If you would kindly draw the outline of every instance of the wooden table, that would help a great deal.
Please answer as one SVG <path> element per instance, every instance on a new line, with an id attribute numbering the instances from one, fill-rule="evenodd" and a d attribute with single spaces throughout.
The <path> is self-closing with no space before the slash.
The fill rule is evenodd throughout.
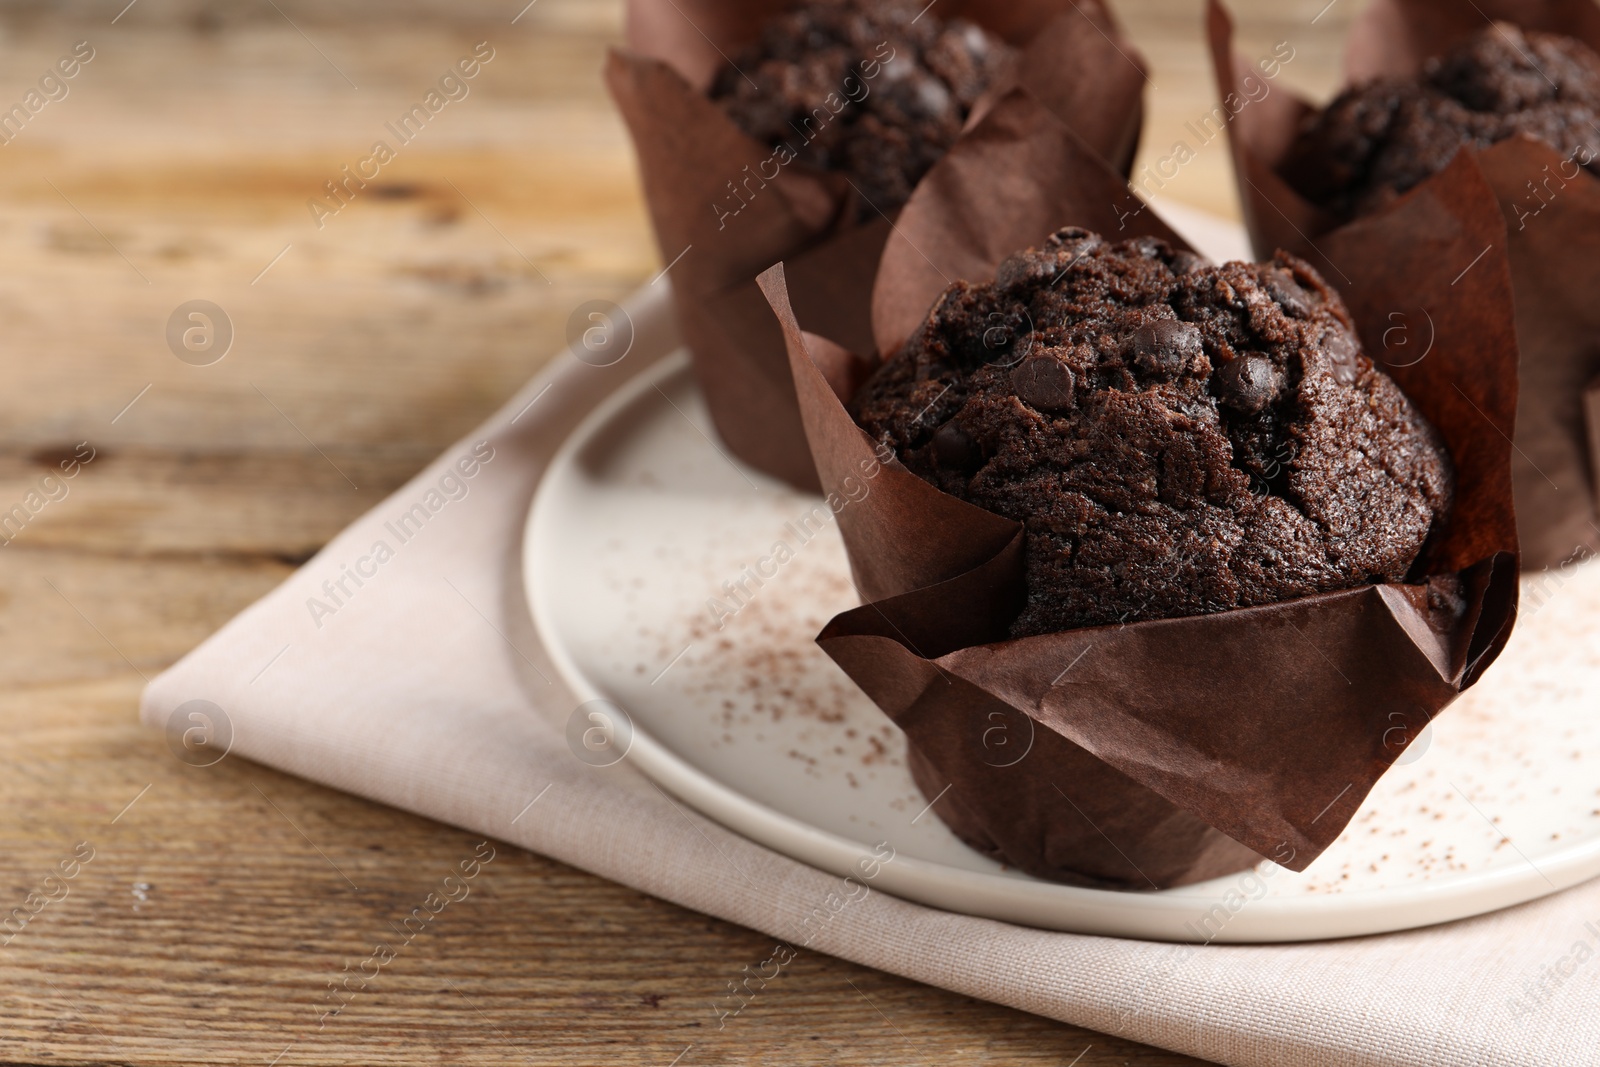
<path id="1" fill-rule="evenodd" d="M 0 1061 L 26 1063 L 808 1063 L 863 1062 L 1170 1064 L 1195 1062 L 810 954 L 728 1035 L 713 1030 L 707 1005 L 769 939 L 512 849 L 477 891 L 324 1030 L 316 1028 L 325 986 L 385 932 L 382 917 L 415 900 L 439 864 L 471 850 L 470 835 L 231 759 L 206 770 L 183 765 L 134 716 L 142 684 L 283 578 L 328 538 L 492 410 L 558 348 L 569 310 L 588 298 L 617 298 L 659 269 L 625 137 L 596 76 L 604 50 L 620 33 L 614 0 L 459 0 L 230 3 L 189 0 L 11 2 L 0 15 L 0 105 L 10 106 L 80 40 L 94 55 L 0 151 L 0 509 L 42 500 L 0 551 L 0 913 L 38 894 L 56 897 L 0 951 Z M 1126 0 L 1119 6 L 1154 67 L 1148 157 L 1159 156 L 1213 101 L 1196 0 Z M 481 40 L 495 51 L 463 99 L 451 103 L 347 206 L 318 225 L 305 204 Z M 1287 38 L 1298 52 L 1283 80 L 1322 93 L 1333 87 L 1341 32 L 1359 1 L 1287 3 L 1237 2 L 1252 51 Z M 235 331 L 227 358 L 204 367 L 176 359 L 164 336 L 174 308 L 195 298 L 220 305 Z M 1170 183 L 1167 194 L 1231 214 L 1225 149 L 1215 142 Z M 43 479 L 82 448 L 94 456 L 69 482 Z M 67 883 L 46 876 L 87 848 L 94 857 Z M 330 859 L 362 886 L 347 892 Z"/>

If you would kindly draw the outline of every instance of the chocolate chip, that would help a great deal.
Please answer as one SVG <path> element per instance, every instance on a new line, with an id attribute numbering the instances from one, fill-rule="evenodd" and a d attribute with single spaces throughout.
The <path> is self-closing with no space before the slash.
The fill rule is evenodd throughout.
<path id="1" fill-rule="evenodd" d="M 1340 329 L 1327 332 L 1321 337 L 1321 346 L 1328 355 L 1333 376 L 1339 384 L 1348 385 L 1354 383 L 1358 376 L 1358 356 L 1360 349 L 1356 340 L 1346 331 Z"/>
<path id="2" fill-rule="evenodd" d="M 1297 317 L 1304 318 L 1311 314 L 1313 307 L 1312 295 L 1304 288 L 1286 271 L 1276 269 L 1267 272 L 1264 282 L 1264 287 L 1273 300 L 1286 311 Z"/>
<path id="3" fill-rule="evenodd" d="M 968 23 L 957 30 L 960 42 L 969 54 L 975 59 L 981 60 L 989 54 L 991 50 L 989 37 L 980 27 L 975 24 Z"/>
<path id="4" fill-rule="evenodd" d="M 932 441 L 933 450 L 936 461 L 941 468 L 966 472 L 974 471 L 983 464 L 983 451 L 977 441 L 953 422 L 947 422 L 934 433 Z"/>
<path id="5" fill-rule="evenodd" d="M 911 99 L 917 113 L 930 118 L 936 118 L 948 112 L 952 105 L 952 98 L 944 83 L 934 76 L 925 76 L 917 79 L 915 83 L 915 91 Z"/>
<path id="6" fill-rule="evenodd" d="M 1275 397 L 1280 386 L 1279 375 L 1271 363 L 1265 358 L 1254 355 L 1245 355 L 1228 362 L 1216 371 L 1214 378 L 1217 394 L 1224 405 L 1242 414 L 1253 415 L 1265 408 Z"/>
<path id="7" fill-rule="evenodd" d="M 1027 359 L 1011 372 L 1010 380 L 1018 398 L 1033 408 L 1045 412 L 1059 412 L 1069 410 L 1072 406 L 1075 393 L 1075 380 L 1071 369 L 1052 356 L 1041 355 Z"/>
<path id="8" fill-rule="evenodd" d="M 1030 251 L 1012 255 L 1000 263 L 996 271 L 995 284 L 1004 290 L 1047 283 L 1057 275 L 1065 264 L 1057 255 Z"/>
<path id="9" fill-rule="evenodd" d="M 1096 233 L 1077 227 L 1066 227 L 1053 234 L 1046 242 L 1046 249 L 1053 252 L 1063 253 L 1070 258 L 1088 254 L 1104 246 L 1106 242 Z"/>
<path id="10" fill-rule="evenodd" d="M 883 99 L 897 115 L 897 121 L 907 124 L 936 119 L 949 108 L 951 101 L 949 91 L 939 79 L 923 69 L 913 67 L 895 81 L 882 85 Z"/>
<path id="11" fill-rule="evenodd" d="M 1035 338 L 1032 324 L 1025 308 L 1019 307 L 1013 313 L 991 312 L 986 316 L 983 330 L 980 336 L 988 364 L 1002 368 L 1016 367 L 1032 352 Z"/>
<path id="12" fill-rule="evenodd" d="M 1187 370 L 1202 351 L 1202 337 L 1198 328 L 1186 322 L 1172 319 L 1161 319 L 1138 328 L 1132 336 L 1132 351 L 1136 366 L 1148 373 L 1175 377 Z"/>
<path id="13" fill-rule="evenodd" d="M 1172 252 L 1170 258 L 1170 265 L 1175 274 L 1181 275 L 1194 273 L 1210 265 L 1209 261 L 1204 257 L 1192 252 L 1180 249 Z"/>
<path id="14" fill-rule="evenodd" d="M 1124 245 L 1147 258 L 1156 259 L 1161 259 L 1170 254 L 1170 248 L 1165 242 L 1153 237 L 1146 236 L 1129 239 Z"/>

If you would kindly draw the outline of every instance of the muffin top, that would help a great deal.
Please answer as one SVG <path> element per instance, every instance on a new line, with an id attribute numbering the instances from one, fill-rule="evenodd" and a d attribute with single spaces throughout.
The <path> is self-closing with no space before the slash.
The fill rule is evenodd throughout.
<path id="1" fill-rule="evenodd" d="M 858 219 L 893 213 L 906 202 L 917 182 L 954 143 L 977 100 L 1013 62 L 1014 50 L 973 23 L 958 19 L 945 21 L 919 3 L 900 0 L 811 0 L 767 22 L 756 41 L 736 53 L 715 79 L 710 93 L 744 132 L 776 149 L 785 145 L 801 163 L 846 174 L 867 202 L 857 206 Z"/>
<path id="2" fill-rule="evenodd" d="M 1000 265 L 992 285 L 957 283 L 946 290 L 919 331 L 862 387 L 850 406 L 857 422 L 913 472 L 944 491 L 1024 525 L 1027 605 L 1010 629 L 1018 637 L 1088 626 L 1208 613 L 1378 582 L 1403 581 L 1451 502 L 1453 474 L 1442 440 L 1396 385 L 1365 356 L 1345 306 L 1309 265 L 1281 251 L 1270 265 L 1233 262 L 1218 266 L 1150 237 L 1112 244 L 1085 230 L 1068 228 Z"/>
<path id="3" fill-rule="evenodd" d="M 1281 169 L 1286 179 L 1308 198 L 1346 217 L 1374 211 L 1444 167 L 1462 145 L 1482 149 L 1520 133 L 1534 137 L 1584 166 L 1600 156 L 1600 56 L 1579 40 L 1555 34 L 1522 31 L 1509 23 L 1494 23 L 1426 65 L 1419 80 L 1382 79 L 1348 89 L 1304 124 Z"/>

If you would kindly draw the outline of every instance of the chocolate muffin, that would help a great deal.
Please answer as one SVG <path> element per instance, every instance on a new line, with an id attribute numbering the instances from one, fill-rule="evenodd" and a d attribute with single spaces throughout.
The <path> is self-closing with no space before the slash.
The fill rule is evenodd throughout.
<path id="1" fill-rule="evenodd" d="M 1009 258 L 990 285 L 955 284 L 945 292 L 918 333 L 863 386 L 850 407 L 857 422 L 915 473 L 947 493 L 1020 522 L 1025 530 L 1027 605 L 1010 628 L 1016 638 L 1078 627 L 1216 612 L 1366 584 L 1404 580 L 1451 503 L 1453 472 L 1440 438 L 1395 384 L 1365 356 L 1346 308 L 1309 265 L 1281 251 L 1271 264 L 1211 264 L 1149 237 L 1112 244 L 1083 229 L 1063 229 L 1038 248 Z"/>
<path id="2" fill-rule="evenodd" d="M 716 78 L 710 93 L 745 132 L 795 160 L 849 176 L 866 202 L 857 205 L 858 219 L 894 213 L 909 197 L 916 184 L 956 140 L 978 98 L 1009 69 L 1015 54 L 1009 46 L 973 23 L 958 19 L 945 21 L 918 3 L 892 0 L 812 0 L 765 24 L 757 41 L 737 52 Z"/>
<path id="3" fill-rule="evenodd" d="M 1307 198 L 1346 218 L 1376 210 L 1443 168 L 1463 145 L 1481 149 L 1520 133 L 1545 142 L 1579 166 L 1593 165 L 1600 141 L 1600 56 L 1580 40 L 1556 34 L 1523 31 L 1510 23 L 1494 23 L 1426 65 L 1419 80 L 1379 80 L 1348 89 L 1302 127 L 1282 167 L 1282 175 Z"/>

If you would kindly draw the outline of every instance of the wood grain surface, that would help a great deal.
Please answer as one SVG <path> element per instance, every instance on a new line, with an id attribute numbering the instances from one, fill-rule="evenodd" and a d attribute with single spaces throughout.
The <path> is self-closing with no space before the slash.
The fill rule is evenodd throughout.
<path id="1" fill-rule="evenodd" d="M 36 1064 L 808 1063 L 1185 1064 L 1193 1060 L 1011 1011 L 812 954 L 800 957 L 776 990 L 719 1033 L 706 1006 L 769 940 L 502 845 L 472 894 L 414 942 L 339 1017 L 319 1026 L 326 989 L 387 933 L 384 916 L 410 909 L 477 838 L 232 759 L 206 769 L 184 765 L 135 720 L 142 683 L 276 584 L 327 539 L 491 411 L 560 346 L 567 314 L 585 299 L 619 297 L 659 269 L 625 137 L 596 75 L 621 26 L 616 0 L 331 1 L 13 0 L 0 9 L 0 109 L 20 100 L 81 40 L 94 54 L 0 151 L 0 508 L 44 499 L 0 549 L 0 907 L 37 912 L 0 950 L 0 1062 Z M 1159 158 L 1214 101 L 1196 0 L 1124 0 L 1118 7 L 1153 66 L 1145 159 Z M 1246 51 L 1294 44 L 1283 82 L 1322 95 L 1334 86 L 1341 33 L 1360 0 L 1235 3 Z M 306 205 L 458 60 L 487 40 L 495 58 L 352 202 L 318 227 Z M 201 367 L 176 359 L 164 336 L 170 314 L 192 298 L 219 304 L 235 331 L 226 359 Z M 1226 214 L 1235 210 L 1220 140 L 1183 167 L 1164 193 Z M 43 480 L 85 442 L 95 457 L 67 482 Z"/>

